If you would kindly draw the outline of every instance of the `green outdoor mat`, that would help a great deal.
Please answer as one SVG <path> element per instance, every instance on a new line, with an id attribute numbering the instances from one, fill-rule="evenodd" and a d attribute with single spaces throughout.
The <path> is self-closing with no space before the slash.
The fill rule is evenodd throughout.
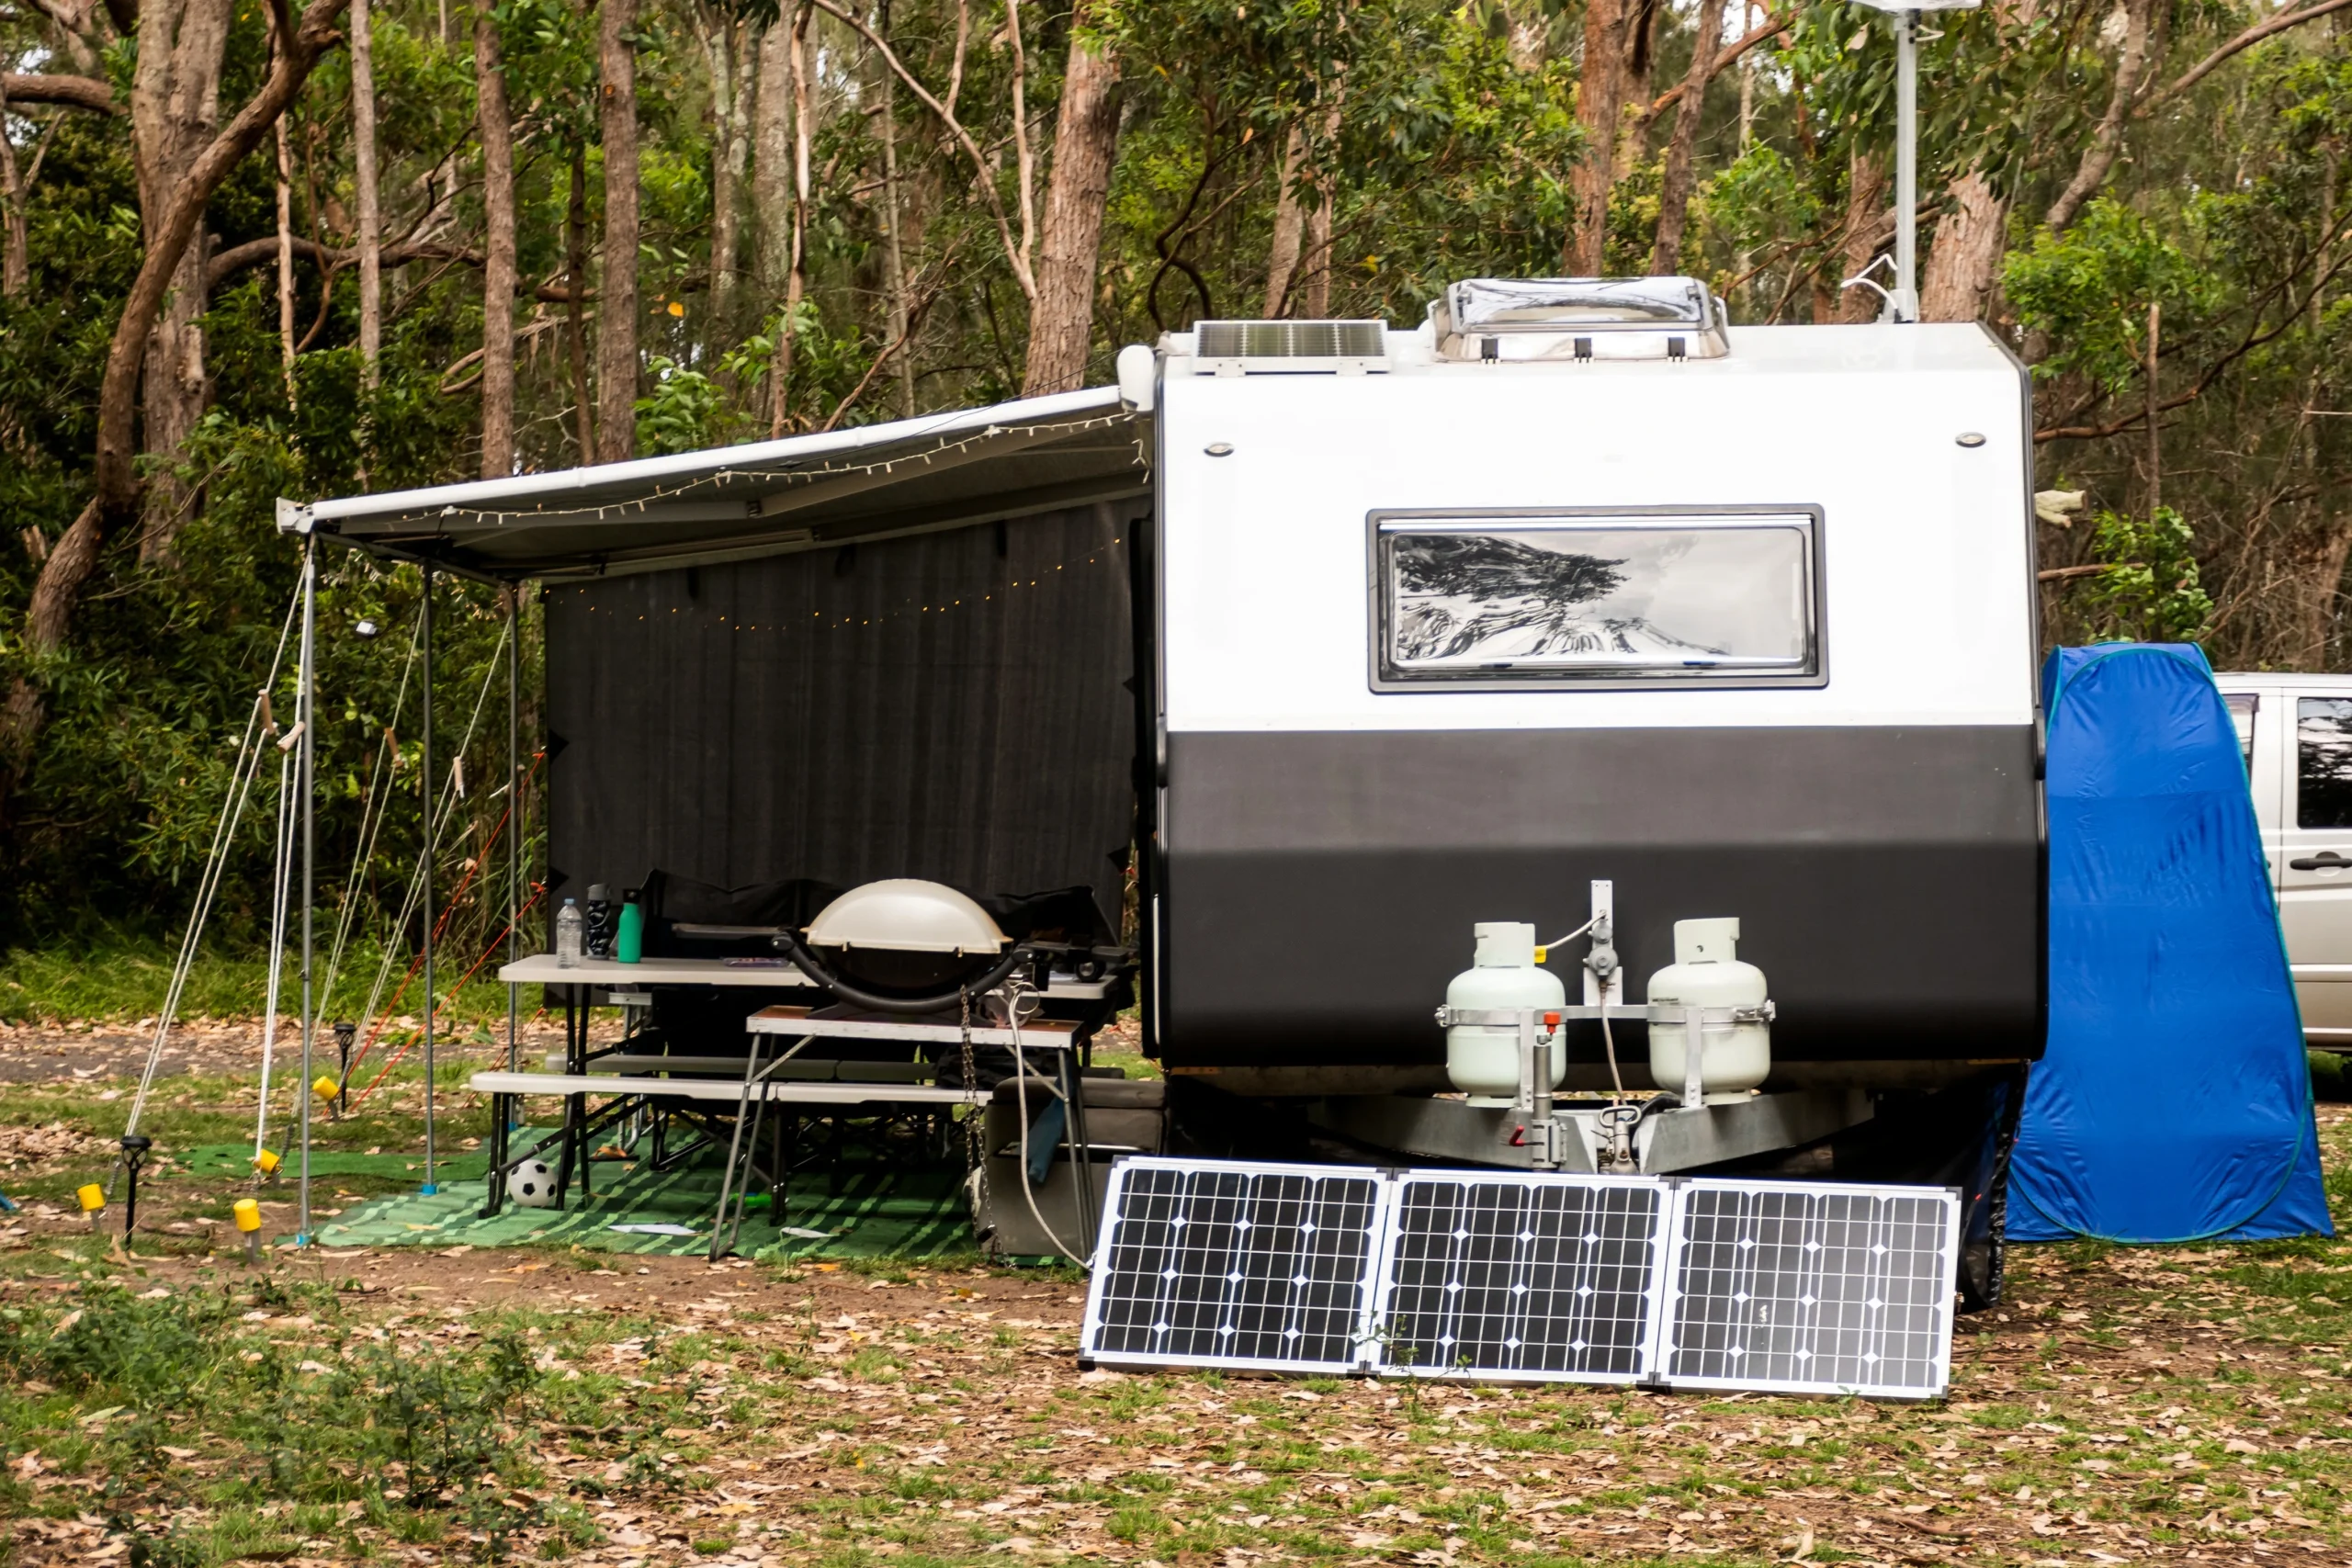
<path id="1" fill-rule="evenodd" d="M 309 1160 L 312 1177 L 358 1176 L 422 1181 L 424 1161 L 421 1152 L 373 1154 L 313 1148 Z M 181 1172 L 197 1177 L 250 1178 L 253 1174 L 253 1148 L 250 1143 L 199 1145 L 184 1151 L 165 1151 Z M 478 1151 L 440 1152 L 435 1165 L 437 1182 L 480 1181 L 487 1168 L 487 1156 Z M 283 1152 L 284 1164 L 278 1179 L 282 1182 L 296 1179 L 300 1157 L 299 1149 L 289 1145 Z M 274 1139 L 268 1146 L 275 1150 L 279 1146 Z"/>
<path id="2" fill-rule="evenodd" d="M 575 1187 L 563 1210 L 523 1208 L 509 1201 L 494 1218 L 480 1217 L 485 1192 L 478 1163 L 473 1179 L 432 1195 L 401 1194 L 354 1206 L 320 1227 L 316 1240 L 323 1247 L 571 1246 L 614 1253 L 693 1255 L 707 1251 L 721 1179 L 715 1164 L 659 1173 L 641 1164 L 594 1163 L 594 1196 L 583 1202 Z M 784 1235 L 757 1196 L 745 1214 L 737 1242 L 738 1255 L 768 1258 L 887 1258 L 918 1261 L 970 1252 L 975 1244 L 960 1177 L 953 1171 L 845 1172 L 839 1194 L 830 1194 L 822 1176 L 797 1177 L 790 1183 L 783 1223 L 797 1229 L 825 1233 L 820 1237 Z M 689 1227 L 689 1236 L 613 1231 L 615 1224 L 669 1224 Z"/>

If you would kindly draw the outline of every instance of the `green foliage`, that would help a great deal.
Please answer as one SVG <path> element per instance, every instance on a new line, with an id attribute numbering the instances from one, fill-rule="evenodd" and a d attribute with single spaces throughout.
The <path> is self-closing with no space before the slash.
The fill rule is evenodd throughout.
<path id="1" fill-rule="evenodd" d="M 2084 592 L 2086 614 L 2096 636 L 2102 639 L 2154 641 L 2194 641 L 2201 637 L 2214 608 L 2211 598 L 2201 589 L 2190 527 L 2174 509 L 2162 506 L 2150 519 L 2105 511 L 2095 521 L 2093 554 L 2107 566 Z"/>
<path id="2" fill-rule="evenodd" d="M 28 1423 L 28 1382 L 99 1411 L 90 1464 L 105 1477 L 99 1497 L 113 1515 L 149 1525 L 140 1542 L 148 1562 L 218 1560 L 240 1544 L 180 1535 L 172 1510 L 199 1495 L 215 1504 L 349 1504 L 402 1524 L 399 1533 L 418 1543 L 440 1540 L 454 1517 L 501 1537 L 536 1516 L 506 1506 L 511 1488 L 528 1480 L 526 1434 L 557 1398 L 579 1396 L 546 1381 L 526 1341 L 514 1326 L 496 1326 L 461 1355 L 447 1355 L 414 1333 L 370 1333 L 345 1319 L 334 1292 L 303 1286 L 265 1301 L 246 1292 L 198 1288 L 135 1293 L 118 1282 L 88 1281 L 62 1314 L 21 1306 L 0 1310 L 0 1423 L 14 1429 Z M 242 1446 L 250 1462 L 203 1483 L 168 1451 L 187 1427 L 208 1429 Z M 295 1334 L 246 1331 L 243 1321 L 254 1307 L 277 1308 Z M 564 1527 L 573 1537 L 594 1528 L 575 1517 Z"/>
<path id="3" fill-rule="evenodd" d="M 2147 307 L 2157 304 L 2176 332 L 2214 303 L 2220 291 L 2218 281 L 2171 236 L 2196 233 L 2200 205 L 2192 203 L 2187 220 L 2161 223 L 2116 201 L 2102 198 L 2091 204 L 2075 225 L 2056 235 L 2045 231 L 2007 261 L 2004 285 L 2027 329 L 2046 334 L 2053 346 L 2034 368 L 2043 379 L 2077 372 L 2113 393 L 2144 372 Z"/>
<path id="4" fill-rule="evenodd" d="M 384 347 L 372 389 L 361 371 L 353 267 L 297 265 L 293 387 L 283 373 L 275 269 L 266 261 L 214 283 L 204 313 L 206 404 L 193 439 L 148 467 L 187 486 L 185 523 L 167 553 L 111 540 L 62 653 L 35 657 L 23 628 L 39 566 L 89 499 L 96 394 L 113 323 L 142 256 L 141 197 L 128 120 L 15 102 L 7 128 L 26 170 L 30 287 L 0 312 L 0 682 L 39 693 L 49 721 L 0 831 L 0 944 L 168 947 L 213 842 L 256 690 L 289 717 L 291 666 L 275 660 L 300 561 L 275 502 L 477 478 L 482 215 L 470 26 L 417 4 L 381 4 L 373 25 L 386 233 L 435 250 L 385 274 Z M 2090 491 L 2099 526 L 2041 537 L 2049 563 L 2108 567 L 2052 586 L 2045 637 L 2208 632 L 2222 660 L 2319 665 L 2346 659 L 2335 502 L 2352 475 L 2352 46 L 2320 27 L 2283 32 L 2131 124 L 2127 155 L 2074 223 L 2053 233 L 2041 220 L 2078 167 L 2117 66 L 2103 3 L 1939 13 L 1923 41 L 1922 243 L 1932 268 L 1963 174 L 1984 182 L 2016 242 L 1988 307 L 1996 331 L 2035 358 L 2042 425 L 2084 434 L 2039 448 Z M 541 470 L 579 463 L 605 265 L 636 267 L 641 371 L 630 392 L 640 450 L 676 450 L 808 431 L 1010 397 L 1023 386 L 1028 310 L 986 195 L 1022 230 L 1011 6 L 900 0 L 887 9 L 892 49 L 986 150 L 981 169 L 903 84 L 886 94 L 876 54 L 830 14 L 811 19 L 819 68 L 787 386 L 775 397 L 792 220 L 748 185 L 789 141 L 745 145 L 773 4 L 648 9 L 635 33 L 643 225 L 635 256 L 600 257 L 604 177 L 596 29 L 571 0 L 501 0 L 493 12 L 515 131 L 519 245 L 518 463 Z M 1412 323 L 1452 278 L 1555 273 L 1568 231 L 1582 14 L 1566 0 L 1111 0 L 1017 9 L 1026 146 L 1046 171 L 1073 30 L 1118 56 L 1121 128 L 1102 239 L 1090 380 L 1103 381 L 1119 344 L 1263 307 L 1279 202 L 1329 224 L 1327 311 Z M 1894 52 L 1883 14 L 1841 0 L 1795 9 L 1790 29 L 1675 109 L 1648 112 L 1691 59 L 1691 15 L 1657 8 L 1609 219 L 1608 265 L 1645 268 L 1658 217 L 1664 137 L 1685 112 L 1697 116 L 1699 186 L 1682 260 L 1723 287 L 1737 320 L 1798 321 L 1834 311 L 1867 186 L 1856 178 L 1890 150 Z M 323 564 L 321 860 L 326 904 L 350 901 L 363 943 L 413 945 L 397 919 L 422 837 L 413 662 L 417 574 L 331 555 Z M 347 252 L 356 201 L 347 53 L 330 51 L 288 121 L 295 232 Z M 507 607 L 474 585 L 444 581 L 436 652 L 447 753 L 501 665 Z M 277 784 L 271 757 L 232 840 L 219 931 L 247 955 L 262 940 Z M 276 234 L 275 158 L 243 159 L 204 215 L 216 257 Z M 505 797 L 479 787 L 455 805 L 441 874 L 454 889 L 498 831 Z M 2172 11 L 2165 81 L 2245 25 L 2228 6 Z M 266 12 L 235 12 L 220 101 L 241 105 L 266 67 Z M 0 16 L 18 68 L 61 69 L 55 26 L 36 7 Z M 2159 457 L 2142 428 L 2149 306 L 2162 307 Z M 479 953 L 502 914 L 477 878 L 446 940 Z M 499 694 L 464 757 L 469 780 L 503 779 Z M 537 608 L 522 613 L 526 749 L 539 727 Z M 907 387 L 890 364 L 893 236 L 904 254 Z M 128 96 L 138 42 L 113 39 L 88 68 Z M 2132 524 L 2155 477 L 2199 536 L 2163 516 Z M 365 814 L 390 799 L 380 832 L 362 842 Z"/>
<path id="5" fill-rule="evenodd" d="M 654 382 L 651 394 L 636 401 L 638 441 L 640 448 L 650 454 L 680 453 L 702 449 L 716 444 L 714 436 L 721 409 L 721 393 L 710 379 L 699 372 L 682 367 L 667 357 L 655 357 L 648 367 Z"/>

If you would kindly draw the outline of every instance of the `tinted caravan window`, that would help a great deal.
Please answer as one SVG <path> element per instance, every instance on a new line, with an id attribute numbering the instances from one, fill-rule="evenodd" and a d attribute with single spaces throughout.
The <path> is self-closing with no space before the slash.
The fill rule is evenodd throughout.
<path id="1" fill-rule="evenodd" d="M 2298 761 L 2297 826 L 2305 829 L 2352 828 L 2352 699 L 2301 698 L 2298 702 L 2297 744 Z"/>
<path id="2" fill-rule="evenodd" d="M 1817 592 L 1817 517 L 1795 513 L 1772 514 L 1502 517 L 1376 514 L 1374 522 L 1374 683 L 1387 689 L 1442 682 L 1497 685 L 1680 682 L 1817 683 L 1822 671 Z"/>

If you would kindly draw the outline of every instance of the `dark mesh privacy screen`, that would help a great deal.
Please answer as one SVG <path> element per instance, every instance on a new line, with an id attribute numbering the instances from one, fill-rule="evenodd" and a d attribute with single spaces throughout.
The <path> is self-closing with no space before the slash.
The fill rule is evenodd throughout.
<path id="1" fill-rule="evenodd" d="M 562 744 L 550 764 L 550 862 L 574 897 L 593 882 L 635 886 L 655 867 L 724 887 L 803 876 L 846 886 L 888 876 L 922 876 L 985 894 L 1092 886 L 1114 931 L 1132 824 L 1134 732 L 1127 507 L 1098 505 L 917 536 L 549 588 L 548 595 L 548 732 Z"/>

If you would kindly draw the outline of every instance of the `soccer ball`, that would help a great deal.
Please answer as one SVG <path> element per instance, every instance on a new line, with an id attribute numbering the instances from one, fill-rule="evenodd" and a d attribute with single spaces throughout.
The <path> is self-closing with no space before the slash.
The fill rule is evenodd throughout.
<path id="1" fill-rule="evenodd" d="M 552 1207 L 555 1202 L 555 1171 L 545 1160 L 531 1158 L 524 1161 L 510 1172 L 507 1183 L 508 1195 L 517 1205 L 528 1207 Z"/>

